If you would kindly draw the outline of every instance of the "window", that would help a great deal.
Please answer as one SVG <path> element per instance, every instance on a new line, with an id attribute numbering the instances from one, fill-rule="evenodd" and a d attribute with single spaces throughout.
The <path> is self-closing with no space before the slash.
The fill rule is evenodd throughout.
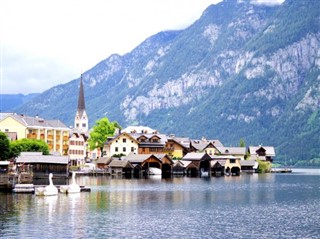
<path id="1" fill-rule="evenodd" d="M 83 122 L 82 127 L 86 127 L 86 123 L 84 123 Z"/>
<path id="2" fill-rule="evenodd" d="M 134 152 L 134 147 L 131 147 L 131 152 Z"/>
<path id="3" fill-rule="evenodd" d="M 123 152 L 126 152 L 126 147 L 123 147 Z"/>
<path id="4" fill-rule="evenodd" d="M 115 147 L 115 152 L 118 152 L 118 147 Z"/>
<path id="5" fill-rule="evenodd" d="M 5 132 L 9 132 L 9 129 L 5 129 Z"/>
<path id="6" fill-rule="evenodd" d="M 76 123 L 76 127 L 78 128 L 79 127 L 79 123 Z"/>
<path id="7" fill-rule="evenodd" d="M 235 163 L 237 161 L 234 159 L 230 159 L 230 163 Z"/>
<path id="8" fill-rule="evenodd" d="M 126 138 L 123 138 L 123 143 L 126 143 Z"/>

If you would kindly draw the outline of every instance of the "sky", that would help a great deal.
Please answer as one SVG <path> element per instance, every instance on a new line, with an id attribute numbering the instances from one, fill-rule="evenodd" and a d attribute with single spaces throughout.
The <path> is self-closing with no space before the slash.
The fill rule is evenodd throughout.
<path id="1" fill-rule="evenodd" d="M 0 94 L 19 94 L 40 93 L 54 86 L 79 78 L 82 73 L 90 69 L 103 60 L 115 53 L 122 55 L 129 52 L 149 37 L 161 31 L 184 29 L 197 20 L 208 6 L 219 2 L 222 0 L 0 0 Z M 260 1 L 284 1 L 282 0 L 255 0 Z"/>

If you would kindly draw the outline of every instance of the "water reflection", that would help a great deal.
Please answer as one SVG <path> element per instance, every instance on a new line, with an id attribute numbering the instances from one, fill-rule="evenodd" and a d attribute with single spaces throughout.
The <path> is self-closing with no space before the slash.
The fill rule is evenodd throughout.
<path id="1" fill-rule="evenodd" d="M 126 179 L 105 177 L 89 177 L 85 176 L 76 178 L 78 184 L 92 187 L 90 193 L 68 194 L 60 194 L 54 197 L 39 197 L 29 194 L 0 194 L 1 204 L 0 227 L 1 233 L 4 237 L 21 238 L 33 238 L 42 235 L 46 238 L 95 238 L 99 237 L 116 238 L 215 238 L 219 237 L 246 238 L 275 238 L 318 238 L 319 226 L 320 194 L 319 185 L 320 175 L 293 173 L 289 174 L 243 175 L 236 177 L 204 178 L 198 178 L 176 177 L 168 179 L 151 178 L 147 179 Z"/>

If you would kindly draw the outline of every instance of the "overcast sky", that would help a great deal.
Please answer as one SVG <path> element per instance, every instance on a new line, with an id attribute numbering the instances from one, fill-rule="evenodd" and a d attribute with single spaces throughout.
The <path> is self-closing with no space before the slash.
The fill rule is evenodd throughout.
<path id="1" fill-rule="evenodd" d="M 0 45 L 1 81 L 0 90 L 2 94 L 31 93 L 40 93 L 56 85 L 68 82 L 79 77 L 81 73 L 87 71 L 102 60 L 114 53 L 123 54 L 129 52 L 148 37 L 161 31 L 166 30 L 184 29 L 200 17 L 203 11 L 210 5 L 218 2 L 221 0 L 0 0 Z M 257 0 L 261 1 L 280 1 L 278 0 Z"/>

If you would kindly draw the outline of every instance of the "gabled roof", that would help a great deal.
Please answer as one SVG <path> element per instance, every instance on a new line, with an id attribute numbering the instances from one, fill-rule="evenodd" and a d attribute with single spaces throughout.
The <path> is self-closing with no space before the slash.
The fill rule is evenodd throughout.
<path id="1" fill-rule="evenodd" d="M 223 147 L 222 143 L 218 140 L 210 140 L 202 139 L 200 140 L 191 140 L 191 146 L 195 148 L 198 151 L 204 151 L 206 147 L 207 148 L 209 144 L 211 144 L 215 147 Z"/>
<path id="2" fill-rule="evenodd" d="M 151 127 L 143 126 L 129 126 L 126 128 L 121 130 L 121 132 L 131 133 L 146 134 L 157 134 L 158 132 L 159 131 L 149 128 Z"/>
<path id="3" fill-rule="evenodd" d="M 254 160 L 240 160 L 240 165 L 243 166 L 250 166 L 254 167 L 256 165 L 256 161 Z"/>
<path id="4" fill-rule="evenodd" d="M 217 148 L 221 155 L 245 155 L 246 153 L 246 148 L 244 147 L 217 147 Z"/>
<path id="5" fill-rule="evenodd" d="M 184 161 L 194 161 L 207 160 L 211 160 L 211 157 L 206 153 L 205 153 L 192 152 L 187 154 L 181 159 Z"/>
<path id="6" fill-rule="evenodd" d="M 124 159 L 128 160 L 132 163 L 141 163 L 143 162 L 152 156 L 152 154 L 135 154 L 131 153 L 126 156 L 122 158 L 126 158 Z"/>
<path id="7" fill-rule="evenodd" d="M 4 120 L 9 117 L 13 118 L 14 119 L 23 125 L 30 128 L 34 127 L 35 128 L 57 128 L 69 131 L 70 129 L 64 124 L 59 120 L 44 120 L 44 119 L 37 116 L 36 117 L 32 117 L 18 114 L 9 114 L 2 120 Z"/>
<path id="8" fill-rule="evenodd" d="M 256 155 L 257 153 L 257 151 L 261 150 L 259 149 L 264 149 L 266 153 L 266 156 L 275 156 L 275 150 L 273 146 L 249 146 L 249 151 L 251 155 Z"/>
<path id="9" fill-rule="evenodd" d="M 18 157 L 16 159 L 16 163 L 39 163 L 46 164 L 44 163 L 51 164 L 63 164 L 67 165 L 69 161 L 69 157 L 67 156 L 61 156 L 36 154 L 32 154 L 28 153 L 30 154 L 22 154 Z"/>
<path id="10" fill-rule="evenodd" d="M 122 136 L 125 136 L 133 140 L 138 144 L 140 143 L 137 139 L 130 134 L 125 132 L 121 133 L 117 135 L 112 138 L 108 138 L 106 142 L 105 143 L 105 144 L 109 144 L 117 140 Z"/>
<path id="11" fill-rule="evenodd" d="M 190 138 L 182 137 L 168 136 L 167 138 L 169 142 L 170 140 L 173 141 L 181 146 L 186 149 L 189 149 L 190 147 L 190 142 L 191 144 Z"/>
<path id="12" fill-rule="evenodd" d="M 157 146 L 164 146 L 166 144 L 167 140 L 167 136 L 163 134 L 144 134 L 132 133 L 134 134 L 129 134 L 138 141 L 140 146 Z M 140 142 L 138 139 L 143 136 L 147 139 L 150 139 L 156 136 L 159 138 L 159 142 L 153 142 L 148 140 L 145 142 Z"/>
<path id="13" fill-rule="evenodd" d="M 109 167 L 118 168 L 134 168 L 134 166 L 128 161 L 130 160 L 123 159 L 125 160 L 120 160 L 114 159 L 109 163 Z"/>

